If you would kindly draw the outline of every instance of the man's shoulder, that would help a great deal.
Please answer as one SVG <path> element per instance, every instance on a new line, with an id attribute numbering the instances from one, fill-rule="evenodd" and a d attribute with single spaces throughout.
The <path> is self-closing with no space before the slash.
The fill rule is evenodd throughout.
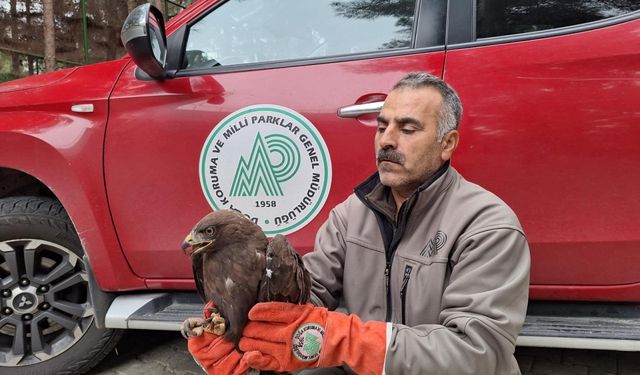
<path id="1" fill-rule="evenodd" d="M 498 195 L 479 185 L 466 179 L 453 168 L 453 172 L 457 175 L 450 189 L 450 198 L 458 207 L 466 212 L 465 216 L 469 215 L 474 217 L 477 224 L 488 225 L 508 225 L 521 230 L 521 226 L 514 210 L 503 200 Z"/>
<path id="2" fill-rule="evenodd" d="M 480 203 L 487 204 L 495 204 L 509 208 L 506 202 L 505 202 L 493 192 L 482 186 L 474 182 L 468 180 L 453 168 L 452 170 L 453 173 L 457 174 L 457 178 L 455 178 L 455 184 L 453 187 L 456 194 L 463 198 L 472 199 L 476 200 Z"/>
<path id="3" fill-rule="evenodd" d="M 365 205 L 359 197 L 355 193 L 351 193 L 347 198 L 333 208 L 333 211 L 340 214 L 345 215 L 351 214 L 355 211 L 359 212 L 359 210 L 363 210 L 363 211 L 367 209 Z"/>

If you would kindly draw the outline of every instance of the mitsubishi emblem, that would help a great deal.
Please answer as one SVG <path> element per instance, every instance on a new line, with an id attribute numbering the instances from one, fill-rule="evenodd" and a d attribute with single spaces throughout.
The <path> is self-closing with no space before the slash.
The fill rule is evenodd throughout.
<path id="1" fill-rule="evenodd" d="M 26 305 L 27 307 L 33 305 L 33 302 L 30 300 L 24 295 L 21 298 L 18 306 L 20 307 L 18 308 L 24 308 Z"/>

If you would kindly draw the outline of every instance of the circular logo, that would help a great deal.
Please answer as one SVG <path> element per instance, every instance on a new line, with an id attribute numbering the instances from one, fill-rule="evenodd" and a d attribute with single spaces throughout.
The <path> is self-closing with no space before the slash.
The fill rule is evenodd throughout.
<path id="1" fill-rule="evenodd" d="M 290 109 L 273 105 L 256 105 L 241 109 L 227 116 L 214 128 L 205 141 L 200 160 L 200 180 L 206 198 L 214 210 L 229 209 L 239 211 L 261 227 L 268 236 L 291 233 L 303 227 L 317 215 L 327 199 L 331 183 L 331 163 L 327 147 L 319 132 L 304 116 Z"/>
<path id="2" fill-rule="evenodd" d="M 37 301 L 36 297 L 33 294 L 24 292 L 26 293 L 21 293 L 16 296 L 13 301 L 13 309 L 20 311 L 29 311 L 34 308 Z"/>
<path id="3" fill-rule="evenodd" d="M 323 337 L 325 332 L 323 327 L 321 325 L 314 323 L 310 323 L 308 324 L 304 324 L 297 328 L 292 337 L 292 351 L 295 357 L 301 361 L 306 362 L 312 361 L 318 358 L 319 356 L 323 341 Z"/>

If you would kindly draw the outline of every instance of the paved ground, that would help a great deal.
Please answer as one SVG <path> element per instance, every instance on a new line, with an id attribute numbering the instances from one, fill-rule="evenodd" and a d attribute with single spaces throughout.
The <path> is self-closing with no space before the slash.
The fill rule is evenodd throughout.
<path id="1" fill-rule="evenodd" d="M 138 331 L 127 331 L 116 351 L 112 352 L 91 374 L 108 375 L 146 375 L 181 374 L 190 375 L 203 373 L 191 358 L 186 349 L 186 343 L 179 333 L 172 332 Z M 575 350 L 569 350 L 521 347 L 517 349 L 517 356 L 523 375 L 640 375 L 640 353 L 605 351 Z"/>
<path id="2" fill-rule="evenodd" d="M 186 348 L 186 340 L 177 332 L 151 331 L 141 330 L 128 330 L 116 348 L 104 361 L 89 374 L 112 375 L 131 375 L 196 374 L 200 375 L 205 374 L 191 357 Z"/>

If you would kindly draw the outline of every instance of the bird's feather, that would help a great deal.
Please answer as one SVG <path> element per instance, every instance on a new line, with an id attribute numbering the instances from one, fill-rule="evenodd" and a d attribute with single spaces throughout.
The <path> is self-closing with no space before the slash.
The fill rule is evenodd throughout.
<path id="1" fill-rule="evenodd" d="M 196 286 L 196 290 L 203 301 L 207 301 L 206 300 L 204 289 L 203 270 L 202 272 L 203 266 L 203 258 L 201 254 L 196 254 L 192 259 L 192 269 Z"/>
<path id="2" fill-rule="evenodd" d="M 305 269 L 301 258 L 296 252 L 285 237 L 281 235 L 276 235 L 270 242 L 266 250 L 266 271 L 262 278 L 258 298 L 258 302 L 276 301 L 303 304 L 309 301 L 311 283 L 309 274 Z"/>

